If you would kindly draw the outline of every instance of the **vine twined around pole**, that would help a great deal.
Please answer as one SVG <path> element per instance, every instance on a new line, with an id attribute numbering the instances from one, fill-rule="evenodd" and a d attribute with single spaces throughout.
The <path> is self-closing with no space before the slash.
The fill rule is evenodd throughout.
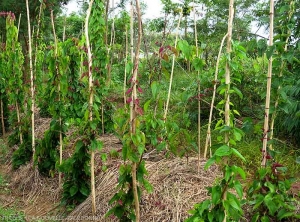
<path id="1" fill-rule="evenodd" d="M 35 152 L 35 122 L 34 124 L 35 116 L 35 90 L 34 79 L 32 55 L 32 44 L 31 25 L 30 20 L 29 5 L 28 0 L 26 0 L 27 17 L 28 27 L 28 41 L 29 61 L 30 79 L 30 87 L 31 97 L 30 95 L 31 101 L 31 128 L 32 146 L 33 158 L 34 160 Z"/>
<path id="2" fill-rule="evenodd" d="M 264 118 L 263 137 L 262 158 L 261 166 L 266 168 L 266 158 L 268 154 L 267 151 L 268 134 L 269 130 L 269 122 L 270 104 L 271 94 L 272 74 L 272 69 L 273 59 L 272 54 L 268 59 L 268 64 L 267 83 L 266 92 L 265 109 Z M 273 47 L 273 42 L 274 22 L 274 0 L 270 0 L 270 13 L 269 42 L 269 47 Z"/>

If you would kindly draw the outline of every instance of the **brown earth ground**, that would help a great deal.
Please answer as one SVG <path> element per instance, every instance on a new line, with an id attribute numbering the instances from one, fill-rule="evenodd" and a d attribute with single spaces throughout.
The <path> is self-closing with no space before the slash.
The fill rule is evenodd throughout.
<path id="1" fill-rule="evenodd" d="M 92 219 L 91 204 L 91 199 L 89 196 L 87 200 L 78 206 L 70 214 L 64 208 L 59 205 L 61 194 L 61 189 L 58 184 L 58 177 L 50 178 L 46 178 L 39 175 L 37 170 L 32 168 L 32 163 L 22 166 L 17 170 L 13 170 L 10 157 L 12 153 L 18 147 L 12 147 L 5 161 L 1 163 L 0 174 L 5 175 L 8 182 L 4 187 L 0 187 L 0 207 L 4 208 L 9 207 L 15 207 L 18 212 L 23 212 L 26 216 L 26 221 L 58 221 L 65 218 L 65 221 L 118 221 L 113 217 L 106 218 L 105 215 L 109 208 L 108 202 L 112 196 L 116 193 L 116 189 L 118 173 L 118 168 L 122 161 L 110 155 L 106 163 L 107 169 L 104 173 L 101 169 L 101 162 L 100 153 L 96 154 L 95 166 L 96 178 L 96 192 L 97 216 Z M 212 185 L 220 173 L 216 166 L 212 166 L 209 170 L 205 171 L 204 168 L 205 160 L 200 161 L 200 172 L 197 172 L 197 166 L 198 162 L 196 158 L 190 158 L 188 162 L 184 159 L 175 158 L 167 159 L 161 154 L 153 152 L 145 154 L 146 160 L 146 167 L 149 173 L 148 179 L 154 188 L 154 192 L 150 194 L 143 192 L 141 203 L 141 221 L 145 222 L 182 221 L 188 216 L 187 211 L 191 209 L 195 204 L 207 198 L 207 191 L 205 187 Z M 119 140 L 114 135 L 104 135 L 99 138 L 103 141 L 104 147 L 102 151 L 109 154 L 111 150 L 120 150 L 122 146 Z M 41 139 L 45 131 L 49 127 L 50 119 L 40 118 L 36 120 L 36 136 Z M 70 156 L 73 152 L 71 148 L 64 149 L 64 158 Z M 293 190 L 296 192 L 300 190 L 300 182 L 294 184 Z M 241 221 L 249 221 L 246 217 Z"/>

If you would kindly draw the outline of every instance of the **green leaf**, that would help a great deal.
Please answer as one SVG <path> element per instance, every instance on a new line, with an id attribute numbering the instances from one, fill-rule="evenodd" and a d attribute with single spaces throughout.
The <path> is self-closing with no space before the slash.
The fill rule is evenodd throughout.
<path id="1" fill-rule="evenodd" d="M 214 156 L 209 159 L 207 161 L 204 168 L 206 170 L 213 164 L 215 163 L 215 157 Z"/>
<path id="2" fill-rule="evenodd" d="M 275 187 L 271 182 L 267 181 L 264 185 L 268 187 L 271 193 L 275 193 Z"/>
<path id="3" fill-rule="evenodd" d="M 144 105 L 144 111 L 147 112 L 150 104 L 152 100 L 151 99 L 147 101 Z"/>
<path id="4" fill-rule="evenodd" d="M 261 217 L 261 222 L 270 222 L 270 220 L 268 216 L 265 216 Z"/>
<path id="5" fill-rule="evenodd" d="M 202 216 L 203 212 L 208 209 L 209 209 L 210 204 L 211 206 L 211 201 L 210 200 L 207 200 L 203 201 L 198 209 L 200 215 Z"/>
<path id="6" fill-rule="evenodd" d="M 90 191 L 87 187 L 83 186 L 81 187 L 80 188 L 80 193 L 87 197 L 90 193 Z"/>
<path id="7" fill-rule="evenodd" d="M 270 59 L 272 56 L 275 50 L 275 45 L 271 45 L 273 46 L 268 46 L 267 51 L 266 49 L 266 53 L 267 59 Z"/>
<path id="8" fill-rule="evenodd" d="M 145 188 L 148 193 L 152 193 L 153 191 L 153 187 L 148 180 L 144 179 L 143 182 L 143 184 Z"/>
<path id="9" fill-rule="evenodd" d="M 152 82 L 151 86 L 152 96 L 155 100 L 156 99 L 158 94 L 158 84 L 155 80 L 154 82 Z"/>
<path id="10" fill-rule="evenodd" d="M 221 187 L 217 185 L 215 186 L 213 186 L 212 189 L 212 194 L 211 192 L 212 198 L 212 203 L 215 205 L 220 201 L 222 193 Z"/>
<path id="11" fill-rule="evenodd" d="M 233 168 L 235 172 L 239 173 L 242 178 L 242 179 L 246 179 L 246 174 L 244 170 L 240 167 L 236 166 L 233 167 Z"/>
<path id="12" fill-rule="evenodd" d="M 81 148 L 81 146 L 82 148 L 84 144 L 83 144 L 82 140 L 78 140 L 76 143 L 75 148 L 75 152 L 78 152 Z"/>
<path id="13" fill-rule="evenodd" d="M 228 200 L 229 203 L 231 207 L 235 208 L 236 210 L 241 211 L 241 209 L 239 205 L 239 202 L 235 199 L 237 198 L 233 198 L 231 196 Z"/>
<path id="14" fill-rule="evenodd" d="M 240 141 L 241 141 L 242 135 L 241 133 L 234 128 L 233 131 L 235 139 L 235 140 Z"/>
<path id="15" fill-rule="evenodd" d="M 246 161 L 246 160 L 239 151 L 234 148 L 231 148 L 233 154 L 238 157 L 244 161 Z"/>
<path id="16" fill-rule="evenodd" d="M 232 88 L 236 94 L 241 98 L 239 99 L 243 99 L 243 95 L 241 91 L 237 88 L 236 87 L 232 87 Z"/>
<path id="17" fill-rule="evenodd" d="M 251 222 L 257 222 L 258 221 L 260 216 L 259 212 L 255 213 L 251 220 Z"/>
<path id="18" fill-rule="evenodd" d="M 236 191 L 239 196 L 239 198 L 242 198 L 243 196 L 243 189 L 241 183 L 239 181 L 235 181 L 234 186 L 234 187 Z"/>
<path id="19" fill-rule="evenodd" d="M 145 146 L 143 144 L 139 144 L 141 145 L 138 145 L 137 149 L 138 149 L 139 154 L 142 155 L 145 149 Z"/>
<path id="20" fill-rule="evenodd" d="M 229 156 L 231 154 L 231 150 L 230 147 L 227 146 L 227 145 L 223 145 L 217 149 L 214 154 L 215 155 L 221 157 L 225 156 Z"/>
<path id="21" fill-rule="evenodd" d="M 192 64 L 194 67 L 196 71 L 201 71 L 201 70 L 205 64 L 203 60 L 197 57 L 195 57 L 192 62 Z"/>
<path id="22" fill-rule="evenodd" d="M 254 201 L 255 204 L 253 208 L 253 210 L 257 209 L 263 202 L 264 200 L 264 196 L 262 194 L 258 194 L 255 199 L 255 203 Z"/>
<path id="23" fill-rule="evenodd" d="M 272 193 L 270 193 L 266 195 L 264 199 L 264 202 L 265 204 L 268 208 L 270 212 L 270 215 L 273 216 L 274 216 L 274 215 L 277 210 L 279 206 L 275 204 L 275 202 L 273 200 Z"/>
<path id="24" fill-rule="evenodd" d="M 69 191 L 71 196 L 74 196 L 78 191 L 78 186 L 77 185 L 73 185 L 70 189 Z"/>
<path id="25" fill-rule="evenodd" d="M 91 141 L 90 148 L 92 151 L 96 151 L 97 149 L 100 150 L 102 149 L 103 145 L 104 144 L 100 141 L 98 141 L 95 139 Z"/>
<path id="26" fill-rule="evenodd" d="M 277 215 L 279 220 L 282 220 L 284 218 L 292 217 L 296 214 L 293 212 L 287 212 L 285 211 L 287 210 L 283 209 L 277 214 L 279 215 Z"/>

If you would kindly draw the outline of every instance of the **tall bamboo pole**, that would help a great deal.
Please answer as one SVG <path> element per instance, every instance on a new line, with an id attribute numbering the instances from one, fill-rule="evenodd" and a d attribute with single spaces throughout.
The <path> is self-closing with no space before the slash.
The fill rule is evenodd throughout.
<path id="1" fill-rule="evenodd" d="M 23 137 L 21 124 L 20 111 L 19 104 L 17 100 L 15 106 L 16 104 L 16 107 L 17 117 L 19 129 L 19 134 L 20 144 L 24 143 L 23 142 Z M 20 28 L 21 15 L 20 13 L 18 24 L 18 28 L 16 40 L 18 41 L 18 37 Z M 21 89 L 17 89 L 17 93 L 19 93 L 19 90 Z"/>
<path id="2" fill-rule="evenodd" d="M 131 135 L 135 134 L 136 132 L 136 122 L 137 108 L 138 108 L 135 102 L 133 102 L 137 100 L 137 77 L 139 61 L 139 55 L 141 43 L 142 33 L 142 22 L 140 8 L 140 4 L 139 0 L 136 0 L 136 7 L 138 23 L 138 38 L 135 53 L 134 64 L 133 68 L 132 85 L 133 89 L 132 94 L 132 100 L 130 103 L 130 108 L 131 106 L 130 113 L 130 131 Z M 137 164 L 136 162 L 132 162 L 132 180 L 133 188 L 134 202 L 135 208 L 136 222 L 140 222 L 140 208 L 138 195 L 137 184 L 137 180 L 136 176 L 137 172 Z"/>
<path id="3" fill-rule="evenodd" d="M 93 104 L 93 95 L 94 97 L 93 90 L 93 85 L 92 66 L 92 54 L 89 40 L 89 36 L 88 32 L 89 28 L 88 29 L 89 23 L 89 18 L 91 13 L 92 7 L 94 0 L 89 1 L 89 6 L 87 12 L 85 23 L 86 46 L 88 51 L 88 67 L 89 79 L 88 77 L 89 85 L 89 121 L 93 121 L 93 114 L 92 110 Z M 92 204 L 92 214 L 96 216 L 96 203 L 95 184 L 94 165 L 94 156 L 95 154 L 93 150 L 91 150 L 91 184 Z"/>
<path id="4" fill-rule="evenodd" d="M 62 154 L 63 146 L 62 133 L 61 128 L 62 130 L 62 119 L 60 113 L 59 116 L 59 129 L 60 127 L 59 136 L 59 157 L 60 155 L 59 161 L 60 166 L 62 163 Z M 51 20 L 53 32 L 55 48 L 55 50 L 54 54 L 55 60 L 57 60 L 58 55 L 58 43 L 55 28 L 54 21 L 53 10 L 51 10 Z M 58 99 L 59 103 L 61 101 L 61 97 L 60 93 L 61 91 L 60 87 L 60 83 L 59 81 L 57 86 L 58 94 Z M 57 61 L 56 61 L 55 66 L 57 76 L 60 75 Z M 62 175 L 60 171 L 59 174 L 59 185 L 60 189 L 62 185 L 61 179 L 62 181 L 61 175 Z"/>
<path id="5" fill-rule="evenodd" d="M 210 106 L 210 111 L 209 120 L 207 128 L 207 132 L 205 144 L 204 157 L 206 160 L 208 147 L 210 145 L 211 148 L 211 130 L 212 116 L 214 107 L 214 103 L 216 94 L 217 85 L 218 75 L 218 71 L 220 59 L 222 51 L 223 46 L 226 38 L 227 38 L 228 34 L 226 34 L 223 38 L 220 46 L 218 55 L 216 65 L 216 67 L 214 81 L 215 84 L 214 85 L 212 99 Z"/>
<path id="6" fill-rule="evenodd" d="M 230 125 L 230 92 L 229 94 L 230 88 L 230 80 L 231 82 L 230 75 L 230 66 L 229 64 L 230 60 L 230 56 L 232 49 L 231 50 L 232 30 L 233 26 L 234 8 L 234 0 L 230 0 L 229 4 L 229 8 L 228 27 L 227 46 L 226 53 L 227 51 L 227 58 L 225 70 L 225 82 L 226 86 L 225 97 L 225 112 L 224 110 L 225 118 L 225 125 L 229 127 Z M 229 134 L 227 131 L 225 134 L 225 142 L 228 146 L 229 144 Z M 224 192 L 222 196 L 222 200 L 226 200 L 227 198 L 227 192 Z M 227 222 L 227 214 L 225 209 L 225 214 L 223 222 Z M 226 158 L 225 161 L 225 165 L 226 165 L 228 161 Z"/>
<path id="7" fill-rule="evenodd" d="M 272 73 L 272 62 L 273 60 L 272 55 L 269 59 L 268 64 L 267 84 L 266 98 L 265 105 L 264 127 L 263 130 L 263 138 L 262 159 L 261 166 L 264 167 L 266 166 L 267 146 L 268 137 L 269 125 L 269 115 L 270 101 L 271 93 Z M 269 46 L 272 47 L 273 45 L 273 41 L 274 13 L 274 0 L 270 0 L 270 21 Z"/>
<path id="8" fill-rule="evenodd" d="M 201 148 L 201 101 L 199 96 L 198 105 L 198 174 L 200 171 L 200 166 L 201 152 L 200 154 Z M 198 42 L 197 29 L 196 14 L 196 10 L 195 1 L 193 1 L 194 20 L 194 28 L 195 38 L 196 52 L 196 56 L 199 57 L 199 51 Z M 198 80 L 198 95 L 200 95 L 201 89 L 200 73 L 199 69 L 197 72 Z"/>
<path id="9" fill-rule="evenodd" d="M 225 92 L 225 124 L 226 126 L 230 126 L 230 93 L 229 95 L 230 87 L 230 66 L 229 64 L 230 60 L 230 56 L 232 49 L 231 50 L 232 32 L 233 25 L 234 9 L 234 0 L 230 0 L 229 7 L 228 29 L 227 43 L 227 47 L 226 51 L 228 55 L 228 60 L 226 61 L 225 76 L 226 91 Z M 229 143 L 229 134 L 227 133 L 225 133 L 225 143 Z"/>
<path id="10" fill-rule="evenodd" d="M 127 75 L 126 68 L 127 64 L 128 52 L 128 34 L 127 25 L 125 28 L 125 40 L 126 38 L 125 43 L 125 60 L 124 75 L 123 91 L 124 102 L 124 106 L 126 109 L 126 85 Z"/>
<path id="11" fill-rule="evenodd" d="M 35 153 L 35 127 L 34 122 L 35 118 L 34 114 L 35 100 L 34 94 L 35 94 L 34 80 L 33 67 L 32 58 L 32 54 L 31 27 L 30 20 L 29 7 L 28 0 L 26 0 L 27 17 L 28 27 L 28 43 L 29 49 L 30 75 L 30 81 L 31 99 L 31 118 L 32 136 L 32 145 L 33 159 L 34 159 Z M 33 160 L 33 165 L 34 163 L 34 161 Z"/>
<path id="12" fill-rule="evenodd" d="M 133 0 L 131 2 L 130 17 L 130 47 L 131 63 L 133 64 L 134 55 L 133 48 L 133 40 L 134 36 L 133 38 L 134 33 L 133 26 L 134 14 L 133 9 L 134 11 L 133 4 Z"/>

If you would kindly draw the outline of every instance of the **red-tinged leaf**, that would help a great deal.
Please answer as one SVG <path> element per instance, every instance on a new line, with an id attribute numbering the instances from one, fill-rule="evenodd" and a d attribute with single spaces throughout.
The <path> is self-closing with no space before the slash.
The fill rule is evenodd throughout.
<path id="1" fill-rule="evenodd" d="M 160 47 L 159 52 L 160 55 L 164 49 L 164 47 Z"/>
<path id="2" fill-rule="evenodd" d="M 139 93 L 143 93 L 143 91 L 139 86 L 137 89 Z"/>
<path id="3" fill-rule="evenodd" d="M 136 105 L 139 105 L 140 104 L 140 100 L 138 99 L 136 99 L 135 102 Z"/>
<path id="4" fill-rule="evenodd" d="M 131 104 L 132 98 L 130 97 L 129 98 L 128 97 L 126 101 L 129 105 L 130 102 Z"/>
<path id="5" fill-rule="evenodd" d="M 122 206 L 123 206 L 123 201 L 122 200 L 118 200 L 118 204 Z"/>
<path id="6" fill-rule="evenodd" d="M 126 91 L 126 95 L 130 94 L 132 92 L 132 88 L 130 88 Z"/>
<path id="7" fill-rule="evenodd" d="M 269 155 L 266 155 L 266 159 L 271 159 L 273 158 Z"/>
<path id="8" fill-rule="evenodd" d="M 139 115 L 143 115 L 143 113 L 144 113 L 142 108 L 138 106 L 136 109 L 136 111 Z"/>

